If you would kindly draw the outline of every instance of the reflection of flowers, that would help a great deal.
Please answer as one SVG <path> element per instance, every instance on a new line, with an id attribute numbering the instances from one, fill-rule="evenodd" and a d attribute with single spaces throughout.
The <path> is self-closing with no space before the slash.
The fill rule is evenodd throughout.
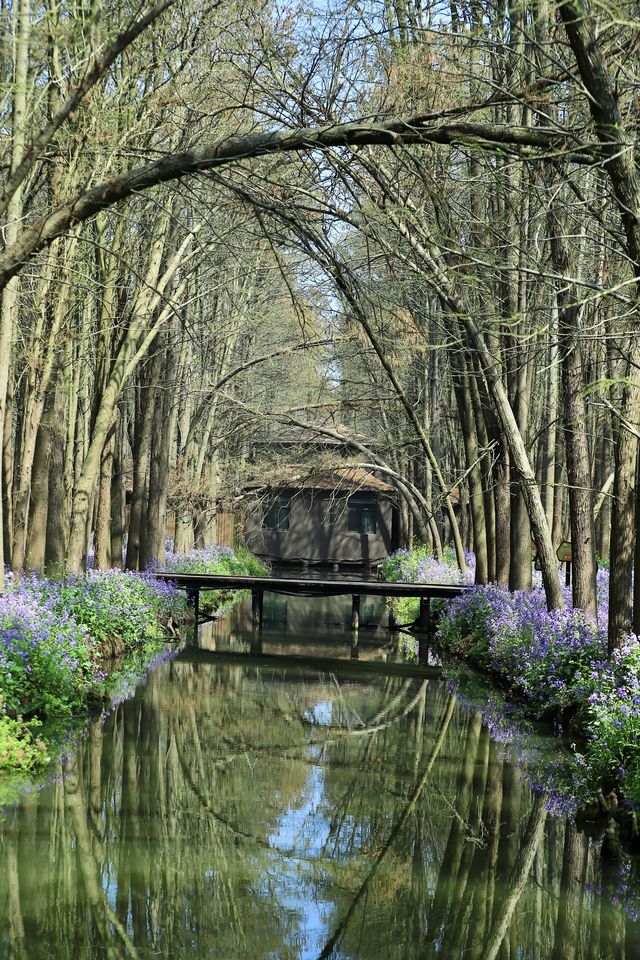
<path id="1" fill-rule="evenodd" d="M 522 706 L 508 702 L 501 692 L 489 688 L 488 683 L 479 677 L 468 674 L 449 665 L 445 667 L 445 675 L 451 691 L 465 708 L 479 712 L 497 747 L 499 755 L 508 762 L 517 764 L 532 789 L 545 795 L 545 806 L 552 815 L 564 817 L 573 815 L 578 805 L 591 797 L 591 792 L 584 782 L 581 758 L 569 752 L 568 748 L 547 736 L 536 733 Z"/>
<path id="2" fill-rule="evenodd" d="M 622 909 L 630 921 L 637 924 L 640 920 L 640 891 L 635 873 L 637 866 L 634 860 L 624 859 L 615 863 L 607 862 L 606 884 L 601 876 L 594 884 L 589 883 L 585 885 L 585 890 L 595 898 L 604 896 L 609 904 Z"/>
<path id="3" fill-rule="evenodd" d="M 132 698 L 140 685 L 148 675 L 156 670 L 165 663 L 170 662 L 180 653 L 180 647 L 176 646 L 168 647 L 163 644 L 159 650 L 153 649 L 141 655 L 136 662 L 127 662 L 122 669 L 116 671 L 110 676 L 108 684 L 109 706 L 102 714 L 103 719 L 107 717 L 117 705 Z"/>

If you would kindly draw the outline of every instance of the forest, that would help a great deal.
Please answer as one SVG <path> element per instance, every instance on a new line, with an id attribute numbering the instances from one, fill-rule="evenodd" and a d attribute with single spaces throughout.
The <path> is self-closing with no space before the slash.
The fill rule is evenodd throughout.
<path id="1" fill-rule="evenodd" d="M 0 958 L 200 956 L 513 958 L 627 960 L 640 944 L 640 180 L 637 165 L 640 10 L 623 0 L 290 0 L 0 0 Z M 448 585 L 450 599 L 429 610 L 417 600 L 353 602 L 351 622 L 337 601 L 284 594 L 253 616 L 241 595 L 202 590 L 207 628 L 175 582 L 179 574 L 264 577 L 268 558 L 248 541 L 252 504 L 261 503 L 257 527 L 287 531 L 290 507 L 275 496 L 284 481 L 304 491 L 304 467 L 293 439 L 307 438 L 306 458 L 324 479 L 321 524 L 330 529 L 340 519 L 327 476 L 368 479 L 390 518 L 384 552 L 362 574 L 390 581 Z M 368 547 L 383 510 L 354 498 L 339 522 Z M 416 604 L 431 632 L 417 641 Z"/>
<path id="2" fill-rule="evenodd" d="M 3 559 L 17 575 L 25 568 L 81 570 L 93 542 L 97 568 L 123 562 L 132 570 L 162 559 L 167 513 L 175 515 L 175 541 L 203 543 L 221 501 L 241 498 L 253 441 L 283 423 L 353 431 L 352 460 L 378 464 L 400 493 L 407 541 L 414 535 L 439 552 L 445 524 L 463 569 L 465 546 L 476 552 L 476 580 L 528 589 L 533 539 L 550 609 L 563 605 L 555 551 L 562 538 L 572 541 L 574 606 L 596 616 L 596 560 L 610 562 L 609 645 L 613 650 L 640 616 L 633 585 L 639 408 L 637 304 L 639 190 L 635 161 L 636 27 L 632 5 L 603 10 L 580 3 L 335 3 L 316 6 L 217 2 L 199 8 L 169 0 L 148 8 L 106 3 L 33 5 L 17 0 L 2 6 L 2 218 L 0 353 Z M 124 529 L 125 490 L 131 506 Z"/>

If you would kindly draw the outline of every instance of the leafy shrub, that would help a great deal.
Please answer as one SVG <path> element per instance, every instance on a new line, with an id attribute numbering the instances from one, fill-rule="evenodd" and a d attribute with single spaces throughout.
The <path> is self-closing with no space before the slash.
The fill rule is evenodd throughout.
<path id="1" fill-rule="evenodd" d="M 19 718 L 13 718 L 0 711 L 0 771 L 29 771 L 47 762 L 49 758 L 45 744 L 36 737 L 37 730 L 40 725 L 39 721 L 33 720 L 26 722 Z"/>
<path id="2" fill-rule="evenodd" d="M 565 608 L 548 612 L 538 574 L 532 592 L 512 592 L 494 585 L 474 587 L 463 595 L 445 603 L 437 635 L 442 648 L 467 658 L 498 675 L 509 689 L 521 696 L 538 715 L 571 711 L 582 726 L 587 738 L 580 758 L 586 785 L 599 782 L 609 787 L 620 782 L 627 796 L 640 802 L 640 639 L 631 634 L 608 661 L 605 630 L 608 616 L 609 570 L 601 563 L 597 576 L 597 599 L 600 627 L 586 618 L 582 612 L 571 607 L 571 590 L 564 589 Z M 421 548 L 398 551 L 383 562 L 382 569 L 388 580 L 452 582 L 453 565 L 439 565 Z"/>
<path id="3" fill-rule="evenodd" d="M 186 607 L 186 599 L 172 585 L 156 579 L 150 575 L 118 570 L 103 571 L 89 571 L 85 577 L 76 577 L 65 580 L 59 587 L 57 603 L 60 609 L 68 612 L 79 623 L 86 627 L 94 643 L 100 646 L 116 637 L 129 649 L 163 637 L 163 625 L 169 617 L 178 615 Z"/>
<path id="4" fill-rule="evenodd" d="M 520 591 L 512 592 L 493 586 L 479 586 L 448 603 L 439 628 L 438 637 L 442 645 L 456 653 L 473 656 L 480 665 L 497 673 L 514 691 L 523 696 L 535 707 L 537 713 L 557 712 L 580 705 L 580 681 L 585 671 L 600 668 L 606 659 L 606 643 L 603 633 L 580 612 L 569 607 L 561 610 L 547 611 L 543 592 L 539 588 L 527 593 Z"/>
<path id="5" fill-rule="evenodd" d="M 492 586 L 471 590 L 453 599 L 445 604 L 439 625 L 438 638 L 441 643 L 455 654 L 472 656 L 478 658 L 488 653 L 492 638 L 492 623 L 496 609 L 503 608 L 510 595 L 502 589 Z"/>
<path id="6" fill-rule="evenodd" d="M 234 549 L 229 547 L 212 546 L 202 549 L 195 549 L 185 553 L 168 554 L 162 568 L 169 572 L 198 574 L 243 575 L 264 576 L 268 571 L 264 564 L 253 554 L 245 548 Z"/>
<path id="7" fill-rule="evenodd" d="M 423 544 L 410 549 L 401 549 L 382 560 L 380 567 L 384 579 L 391 582 L 469 583 L 473 582 L 473 575 L 475 560 L 473 554 L 465 554 L 468 568 L 464 575 L 460 573 L 452 547 L 445 547 L 442 560 L 437 560 Z"/>
<path id="8" fill-rule="evenodd" d="M 475 559 L 473 554 L 466 554 L 468 569 L 464 575 L 460 573 L 453 548 L 444 547 L 442 560 L 437 560 L 423 544 L 410 549 L 400 549 L 384 559 L 380 565 L 380 571 L 384 579 L 390 582 L 410 582 L 449 583 L 453 584 L 473 582 Z M 401 622 L 409 622 L 416 619 L 419 613 L 420 603 L 418 598 L 408 597 L 399 599 L 393 602 L 396 615 Z"/>
<path id="9" fill-rule="evenodd" d="M 71 576 L 59 581 L 33 575 L 12 583 L 8 576 L 9 589 L 0 598 L 0 768 L 28 769 L 44 760 L 46 748 L 35 738 L 35 721 L 22 721 L 22 716 L 64 719 L 83 711 L 93 697 L 102 695 L 108 687 L 99 666 L 100 655 L 118 641 L 119 649 L 144 652 L 142 662 L 147 663 L 149 649 L 157 651 L 166 635 L 164 628 L 169 618 L 179 619 L 187 610 L 186 597 L 171 584 L 157 579 L 151 573 L 139 574 L 122 570 L 90 571 L 84 576 Z M 250 552 L 215 547 L 181 556 L 173 554 L 167 565 L 170 569 L 203 572 L 265 574 L 266 568 Z"/>
<path id="10" fill-rule="evenodd" d="M 197 549 L 181 554 L 168 554 L 163 566 L 166 571 L 179 573 L 242 576 L 264 576 L 269 572 L 264 563 L 246 548 L 233 549 L 229 547 L 212 546 L 202 549 Z M 200 596 L 201 608 L 206 609 L 220 609 L 224 604 L 223 591 L 203 591 Z M 238 598 L 237 592 L 233 599 L 233 603 Z"/>
<path id="11" fill-rule="evenodd" d="M 510 595 L 511 611 L 506 617 L 502 608 L 495 609 L 488 625 L 492 634 L 488 652 L 488 664 L 505 679 L 514 690 L 528 699 L 540 714 L 551 712 L 557 713 L 580 705 L 577 682 L 583 671 L 601 665 L 606 658 L 606 641 L 601 631 L 579 611 L 568 608 L 548 612 L 543 597 L 538 590 L 528 594 L 516 593 Z"/>
<path id="12" fill-rule="evenodd" d="M 582 673 L 580 688 L 590 738 L 585 746 L 585 759 L 588 766 L 601 781 L 610 782 L 621 781 L 626 793 L 635 800 L 640 800 L 640 639 L 631 633 L 626 639 L 621 648 L 615 651 L 608 663 L 597 663 Z"/>
<path id="13" fill-rule="evenodd" d="M 85 627 L 77 623 L 71 615 L 58 607 L 53 596 L 30 594 L 25 586 L 0 597 L 0 697 L 9 713 L 69 713 L 80 703 L 94 673 L 89 635 Z"/>

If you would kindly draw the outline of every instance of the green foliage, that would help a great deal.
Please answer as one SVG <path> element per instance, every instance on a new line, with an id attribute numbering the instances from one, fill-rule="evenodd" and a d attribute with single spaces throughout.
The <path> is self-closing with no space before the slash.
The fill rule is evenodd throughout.
<path id="1" fill-rule="evenodd" d="M 105 674 L 99 668 L 101 655 L 107 642 L 117 637 L 123 649 L 141 648 L 164 637 L 163 626 L 169 616 L 177 617 L 186 611 L 186 598 L 171 586 L 147 576 L 115 571 L 91 572 L 85 577 L 71 577 L 61 581 L 32 576 L 15 583 L 0 599 L 0 701 L 2 705 L 2 744 L 0 768 L 27 769 L 42 761 L 47 752 L 34 737 L 35 727 L 18 719 L 25 716 L 65 722 L 86 711 L 91 702 L 102 699 Z"/>
<path id="2" fill-rule="evenodd" d="M 180 616 L 186 610 L 186 599 L 171 588 L 150 576 L 116 570 L 90 572 L 87 577 L 69 579 L 61 584 L 59 595 L 59 606 L 86 628 L 94 643 L 100 647 L 117 638 L 129 649 L 164 637 L 163 625 L 169 616 Z"/>
<path id="3" fill-rule="evenodd" d="M 417 544 L 411 549 L 401 549 L 384 559 L 379 567 L 384 579 L 390 582 L 455 583 L 466 583 L 471 581 L 471 573 L 462 575 L 458 567 L 454 549 L 449 546 L 444 548 L 441 561 L 435 558 L 430 550 L 423 544 Z M 393 601 L 397 619 L 402 623 L 409 623 L 417 619 L 420 609 L 419 598 L 409 597 Z M 467 559 L 473 561 L 470 554 Z"/>
<path id="4" fill-rule="evenodd" d="M 93 673 L 89 633 L 60 607 L 49 586 L 40 585 L 35 590 L 33 578 L 0 598 L 0 697 L 8 714 L 37 714 L 41 716 L 73 712 L 83 700 L 86 686 L 90 684 Z"/>
<path id="5" fill-rule="evenodd" d="M 268 569 L 263 562 L 246 548 L 242 547 L 235 550 L 229 547 L 210 546 L 202 549 L 195 549 L 187 553 L 173 554 L 167 556 L 165 566 L 166 571 L 179 573 L 264 576 L 268 573 Z"/>
<path id="6" fill-rule="evenodd" d="M 187 553 L 168 555 L 165 566 L 168 572 L 236 576 L 253 576 L 260 577 L 268 574 L 268 567 L 245 547 L 241 547 L 235 550 L 228 547 L 211 546 L 203 549 L 193 550 Z M 223 591 L 202 591 L 200 598 L 202 610 L 217 611 L 228 605 L 228 600 Z M 239 594 L 235 592 L 232 603 L 237 601 Z"/>
<path id="7" fill-rule="evenodd" d="M 0 711 L 0 771 L 30 771 L 47 763 L 50 758 L 45 744 L 37 737 L 40 721 L 33 719 L 27 722 L 18 717 L 11 717 Z"/>
<path id="8" fill-rule="evenodd" d="M 24 577 L 0 599 L 0 769 L 28 770 L 43 762 L 48 751 L 35 736 L 35 721 L 24 722 L 20 717 L 29 716 L 64 722 L 87 711 L 90 704 L 126 686 L 132 676 L 139 678 L 151 656 L 164 652 L 165 627 L 169 619 L 180 621 L 187 612 L 187 597 L 172 585 L 156 579 L 153 575 L 111 570 L 90 572 L 85 576 L 71 576 L 59 581 L 37 576 Z M 223 547 L 173 556 L 168 563 L 170 569 L 187 572 L 263 575 L 267 572 L 263 564 L 247 550 L 233 551 Z M 109 678 L 100 670 L 101 656 L 115 651 L 128 653 L 126 669 Z M 208 603 L 218 609 L 224 598 L 218 592 L 209 594 Z"/>
<path id="9" fill-rule="evenodd" d="M 564 714 L 586 739 L 582 755 L 584 784 L 621 785 L 627 796 L 640 802 L 640 641 L 634 634 L 627 637 L 623 646 L 607 661 L 605 632 L 568 603 L 563 610 L 548 611 L 542 589 L 514 593 L 492 585 L 475 588 L 444 605 L 437 636 L 438 644 L 449 653 L 466 658 L 499 678 L 511 695 L 523 700 L 528 712 L 541 717 Z M 392 579 L 424 579 L 424 550 L 401 551 L 384 561 L 383 570 Z M 602 563 L 598 575 L 601 621 L 605 623 L 608 573 Z M 417 613 L 417 601 L 396 605 L 399 619 L 412 620 Z"/>
<path id="10" fill-rule="evenodd" d="M 590 736 L 584 750 L 584 757 L 587 767 L 603 782 L 610 785 L 617 781 L 621 781 L 625 793 L 636 801 L 640 801 L 640 643 L 635 635 L 630 635 L 619 650 L 615 651 L 609 662 L 583 672 L 580 679 L 583 710 L 588 725 Z"/>
<path id="11" fill-rule="evenodd" d="M 573 728 L 586 738 L 581 754 L 584 782 L 594 788 L 598 783 L 609 789 L 619 783 L 626 796 L 640 802 L 640 640 L 634 635 L 629 635 L 620 649 L 607 660 L 605 631 L 568 605 L 562 610 L 547 611 L 542 590 L 510 593 L 495 587 L 478 587 L 465 595 L 450 602 L 440 625 L 439 640 L 445 649 L 468 656 L 500 678 L 511 692 L 523 698 L 529 710 L 540 716 L 564 713 L 570 718 Z"/>

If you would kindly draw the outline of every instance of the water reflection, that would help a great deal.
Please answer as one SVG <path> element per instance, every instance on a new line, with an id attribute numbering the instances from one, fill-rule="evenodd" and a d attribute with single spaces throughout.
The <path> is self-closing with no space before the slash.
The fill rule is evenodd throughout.
<path id="1" fill-rule="evenodd" d="M 271 655 L 339 657 L 368 660 L 398 659 L 397 652 L 399 635 L 388 633 L 388 610 L 383 597 L 362 597 L 360 611 L 360 630 L 354 633 L 350 628 L 351 616 L 351 597 L 307 597 L 296 595 L 288 596 L 266 593 L 264 599 L 263 621 L 261 629 L 252 624 L 250 603 L 241 604 L 230 610 L 224 618 L 205 624 L 199 631 L 199 646 L 204 649 L 223 651 L 249 651 Z"/>
<path id="2" fill-rule="evenodd" d="M 4 821 L 0 852 L 0 956 L 11 958 L 315 958 L 546 958 L 578 960 L 636 957 L 640 941 L 632 897 L 637 884 L 635 863 L 603 861 L 599 841 L 586 839 L 572 824 L 547 815 L 543 796 L 530 793 L 518 770 L 503 760 L 478 714 L 461 708 L 443 683 L 421 677 L 328 674 L 291 665 L 240 663 L 191 655 L 158 669 L 135 699 L 120 705 L 105 725 L 93 724 L 88 736 L 60 771 L 61 779 L 23 801 Z"/>

